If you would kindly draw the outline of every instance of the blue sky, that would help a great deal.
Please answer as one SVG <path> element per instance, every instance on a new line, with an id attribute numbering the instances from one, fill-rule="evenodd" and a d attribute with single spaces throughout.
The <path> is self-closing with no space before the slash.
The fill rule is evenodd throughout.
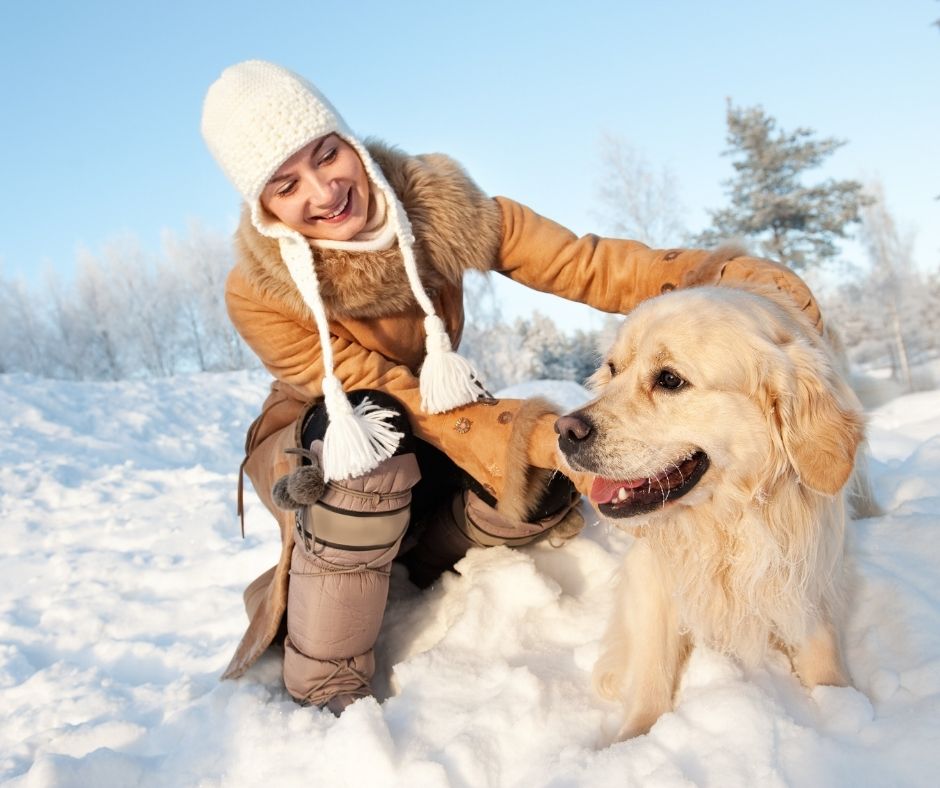
<path id="1" fill-rule="evenodd" d="M 358 134 L 379 136 L 411 152 L 443 151 L 459 159 L 488 193 L 510 195 L 579 232 L 602 231 L 593 203 L 603 174 L 597 148 L 602 133 L 615 133 L 637 149 L 653 166 L 670 168 L 678 183 L 690 230 L 707 225 L 706 210 L 724 205 L 722 182 L 732 174 L 724 149 L 726 97 L 741 105 L 761 104 L 786 129 L 805 126 L 849 141 L 829 162 L 825 175 L 883 180 L 889 206 L 902 227 L 917 233 L 916 258 L 924 269 L 940 264 L 940 93 L 940 30 L 930 24 L 940 16 L 940 3 L 930 0 L 881 1 L 695 2 L 411 2 L 307 3 L 301 2 L 85 2 L 3 3 L 0 19 L 4 143 L 0 148 L 3 193 L 0 271 L 38 283 L 47 267 L 68 279 L 80 246 L 95 250 L 116 236 L 131 233 L 156 250 L 164 227 L 183 232 L 192 218 L 228 233 L 238 213 L 238 198 L 207 153 L 198 131 L 202 96 L 226 65 L 254 57 L 277 61 L 317 82 Z M 535 306 L 558 315 L 580 315 L 507 289 L 514 311 Z"/>

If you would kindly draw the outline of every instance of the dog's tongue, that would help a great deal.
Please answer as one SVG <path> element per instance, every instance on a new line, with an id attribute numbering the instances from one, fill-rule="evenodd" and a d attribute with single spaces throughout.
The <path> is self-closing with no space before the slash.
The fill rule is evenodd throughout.
<path id="1" fill-rule="evenodd" d="M 648 484 L 649 479 L 620 480 L 616 480 L 597 477 L 594 481 L 590 493 L 591 502 L 600 504 L 610 502 L 618 492 L 620 488 L 634 489 Z"/>

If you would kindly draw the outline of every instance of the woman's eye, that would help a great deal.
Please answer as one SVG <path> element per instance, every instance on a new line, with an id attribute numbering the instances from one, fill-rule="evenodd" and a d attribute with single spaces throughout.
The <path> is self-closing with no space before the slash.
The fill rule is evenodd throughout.
<path id="1" fill-rule="evenodd" d="M 664 369 L 658 373 L 655 384 L 658 387 L 669 390 L 676 390 L 682 388 L 687 382 L 670 370 Z"/>
<path id="2" fill-rule="evenodd" d="M 287 196 L 291 194 L 294 190 L 296 186 L 296 181 L 289 181 L 276 191 L 276 195 L 280 197 Z"/>
<path id="3" fill-rule="evenodd" d="M 318 165 L 322 166 L 330 163 L 336 159 L 337 153 L 337 148 L 333 147 L 326 151 L 324 155 L 319 159 Z"/>

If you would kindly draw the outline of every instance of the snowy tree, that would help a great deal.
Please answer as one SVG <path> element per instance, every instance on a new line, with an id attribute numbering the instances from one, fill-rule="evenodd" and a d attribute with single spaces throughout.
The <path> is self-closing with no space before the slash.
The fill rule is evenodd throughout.
<path id="1" fill-rule="evenodd" d="M 568 353 L 570 358 L 571 380 L 583 385 L 588 378 L 595 372 L 601 361 L 601 354 L 607 348 L 600 342 L 598 331 L 585 331 L 578 328 L 568 339 Z"/>
<path id="2" fill-rule="evenodd" d="M 91 349 L 92 340 L 90 327 L 83 317 L 81 310 L 74 295 L 52 272 L 47 272 L 44 290 L 49 300 L 48 313 L 48 327 L 47 356 L 52 365 L 54 377 L 79 380 L 95 377 L 89 371 L 92 356 Z"/>
<path id="3" fill-rule="evenodd" d="M 472 361 L 487 388 L 491 393 L 515 384 L 532 379 L 534 370 L 538 368 L 538 360 L 530 348 L 523 346 L 523 321 L 517 320 L 513 326 L 508 325 L 501 320 L 491 323 L 468 323 L 465 327 L 463 339 L 459 349 L 462 355 Z"/>
<path id="4" fill-rule="evenodd" d="M 469 272 L 464 279 L 465 324 L 459 351 L 474 364 L 488 390 L 492 392 L 520 382 L 520 371 L 529 367 L 531 362 L 520 350 L 518 338 L 510 326 L 503 322 L 501 309 L 490 277 L 478 272 Z"/>
<path id="5" fill-rule="evenodd" d="M 0 371 L 22 371 L 47 376 L 77 379 L 117 379 L 127 377 L 163 376 L 185 371 L 241 369 L 256 363 L 228 319 L 224 301 L 224 282 L 231 263 L 231 242 L 194 224 L 182 238 L 167 232 L 162 255 L 147 254 L 136 237 L 127 236 L 108 242 L 101 252 L 79 251 L 75 280 L 70 282 L 51 270 L 35 293 L 20 282 L 0 281 Z"/>
<path id="6" fill-rule="evenodd" d="M 845 142 L 831 138 L 816 139 L 814 130 L 801 127 L 790 133 L 777 128 L 777 122 L 760 107 L 735 108 L 729 101 L 727 112 L 729 155 L 738 158 L 732 163 L 737 175 L 726 182 L 731 206 L 711 213 L 712 226 L 694 240 L 709 247 L 734 238 L 755 242 L 762 254 L 798 270 L 814 267 L 834 257 L 838 251 L 835 240 L 846 237 L 848 226 L 860 220 L 860 211 L 866 202 L 860 183 L 852 180 L 824 180 L 808 186 L 801 181 L 805 173 L 822 165 Z"/>
<path id="7" fill-rule="evenodd" d="M 907 308 L 913 300 L 910 296 L 917 283 L 912 257 L 912 238 L 902 239 L 884 201 L 883 188 L 880 183 L 871 187 L 872 201 L 863 208 L 863 218 L 860 236 L 870 258 L 872 291 L 878 294 L 884 305 L 883 311 L 887 319 L 884 324 L 889 334 L 898 378 L 909 392 L 913 388 L 905 327 L 902 323 L 916 318 Z"/>
<path id="8" fill-rule="evenodd" d="M 138 240 L 131 236 L 112 241 L 105 245 L 99 261 L 111 284 L 116 323 L 120 328 L 119 343 L 128 351 L 130 368 L 150 376 L 168 376 L 185 368 L 180 316 L 174 283 L 154 258 L 143 250 Z"/>
<path id="9" fill-rule="evenodd" d="M 887 205 L 881 183 L 874 183 L 866 189 L 870 201 L 862 208 L 862 221 L 859 236 L 868 256 L 869 266 L 852 279 L 841 283 L 837 292 L 825 298 L 824 311 L 829 322 L 837 327 L 853 361 L 865 365 L 890 366 L 893 378 L 907 391 L 931 385 L 931 381 L 918 380 L 914 372 L 915 364 L 940 353 L 940 326 L 936 317 L 940 309 L 940 289 L 937 285 L 937 276 L 924 276 L 916 267 L 913 257 L 913 237 L 900 231 Z"/>
<path id="10" fill-rule="evenodd" d="M 571 379 L 571 374 L 563 335 L 551 319 L 537 311 L 529 318 L 517 320 L 514 327 L 519 337 L 522 351 L 532 359 L 529 378 L 534 379 Z"/>
<path id="11" fill-rule="evenodd" d="M 39 301 L 22 281 L 4 279 L 0 284 L 0 372 L 26 372 L 39 375 L 53 375 L 49 356 L 48 333 L 44 312 Z"/>
<path id="12" fill-rule="evenodd" d="M 73 307 L 69 330 L 82 338 L 84 346 L 84 362 L 81 377 L 115 379 L 125 378 L 127 350 L 122 341 L 127 336 L 121 325 L 124 320 L 111 278 L 106 270 L 101 267 L 98 260 L 87 250 L 79 254 L 79 272 L 72 295 Z"/>
<path id="13" fill-rule="evenodd" d="M 463 279 L 465 319 L 467 323 L 482 328 L 490 328 L 502 322 L 502 310 L 495 289 L 492 276 L 478 271 L 470 271 L 466 273 Z"/>
<path id="14" fill-rule="evenodd" d="M 607 134 L 601 141 L 602 173 L 598 189 L 599 209 L 596 214 L 613 235 L 635 239 L 657 248 L 675 246 L 687 233 L 682 217 L 683 210 L 678 195 L 678 188 L 673 174 L 664 168 L 657 172 L 649 163 L 621 138 Z"/>
<path id="15" fill-rule="evenodd" d="M 231 241 L 221 235 L 210 231 L 195 222 L 190 224 L 187 235 L 182 237 L 167 231 L 163 237 L 164 259 L 161 267 L 163 276 L 173 283 L 173 298 L 179 311 L 180 329 L 188 350 L 188 358 L 200 371 L 240 369 L 252 363 L 253 355 L 249 352 L 228 318 L 224 300 L 225 279 L 232 265 Z"/>
<path id="16" fill-rule="evenodd" d="M 569 335 L 561 331 L 552 319 L 538 312 L 527 318 L 517 318 L 510 326 L 497 316 L 500 312 L 467 307 L 468 318 L 472 313 L 478 317 L 466 324 L 460 352 L 473 362 L 491 392 L 526 381 L 537 379 L 571 380 L 581 383 L 595 370 L 599 360 L 597 332 L 578 330 Z"/>

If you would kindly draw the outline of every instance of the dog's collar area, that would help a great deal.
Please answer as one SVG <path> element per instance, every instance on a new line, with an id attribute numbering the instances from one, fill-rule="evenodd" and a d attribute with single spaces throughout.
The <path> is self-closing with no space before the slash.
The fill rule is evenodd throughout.
<path id="1" fill-rule="evenodd" d="M 613 518 L 625 518 L 649 512 L 664 506 L 670 501 L 681 497 L 691 490 L 701 479 L 709 465 L 709 457 L 702 451 L 697 451 L 689 457 L 675 462 L 656 476 L 630 480 L 616 480 L 599 477 L 595 479 L 590 494 L 591 500 L 605 516 Z"/>

